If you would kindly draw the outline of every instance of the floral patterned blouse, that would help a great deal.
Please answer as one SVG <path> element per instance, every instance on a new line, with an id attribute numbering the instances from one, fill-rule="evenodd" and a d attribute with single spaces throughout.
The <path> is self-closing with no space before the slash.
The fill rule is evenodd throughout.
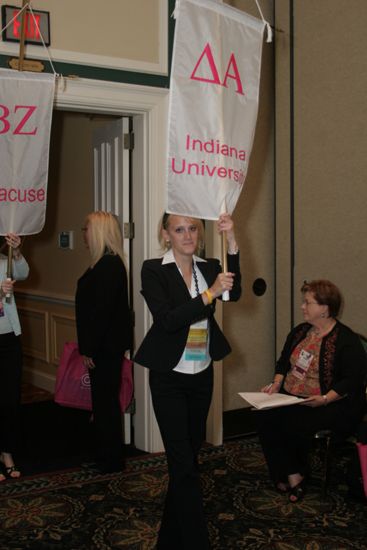
<path id="1" fill-rule="evenodd" d="M 319 378 L 319 363 L 320 351 L 322 339 L 311 329 L 306 336 L 294 349 L 291 355 L 290 360 L 291 368 L 285 379 L 284 388 L 287 392 L 298 396 L 307 397 L 321 394 Z"/>

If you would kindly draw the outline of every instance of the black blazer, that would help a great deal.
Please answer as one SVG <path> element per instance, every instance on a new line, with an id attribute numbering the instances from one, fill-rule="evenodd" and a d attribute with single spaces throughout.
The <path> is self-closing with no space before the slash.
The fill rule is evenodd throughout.
<path id="1" fill-rule="evenodd" d="M 78 281 L 75 301 L 78 344 L 80 353 L 89 357 L 94 357 L 97 353 L 105 351 L 113 353 L 124 352 L 131 347 L 131 318 L 128 301 L 127 272 L 121 259 L 118 255 L 105 254 L 93 267 L 88 269 Z"/>
<path id="2" fill-rule="evenodd" d="M 201 297 L 192 298 L 188 289 L 175 263 L 162 264 L 162 258 L 144 261 L 142 268 L 142 294 L 153 316 L 153 324 L 145 337 L 134 358 L 136 362 L 150 369 L 160 371 L 171 371 L 178 363 L 186 345 L 190 325 L 204 318 L 208 318 L 210 339 L 209 346 L 209 352 L 212 360 L 220 360 L 231 351 L 230 346 L 219 327 L 214 317 L 215 303 L 205 306 Z M 228 256 L 228 271 L 235 273 L 234 285 L 230 295 L 230 301 L 237 301 L 241 294 L 241 277 L 239 269 L 239 254 Z M 219 260 L 209 259 L 205 262 L 196 262 L 209 287 L 213 284 L 221 268 Z"/>

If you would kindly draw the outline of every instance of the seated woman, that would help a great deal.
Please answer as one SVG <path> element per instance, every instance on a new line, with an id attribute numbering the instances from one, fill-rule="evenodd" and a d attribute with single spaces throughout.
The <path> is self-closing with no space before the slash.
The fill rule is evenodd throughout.
<path id="1" fill-rule="evenodd" d="M 287 338 L 279 360 L 276 364 L 273 382 L 260 391 L 271 393 L 279 392 L 307 398 L 299 404 L 255 412 L 259 436 L 271 477 L 277 490 L 289 494 L 289 502 L 297 502 L 304 496 L 307 459 L 314 433 L 322 429 L 332 429 L 335 433 L 345 436 L 352 432 L 363 415 L 366 405 L 366 390 L 367 358 L 358 335 L 336 319 L 341 305 L 341 295 L 339 289 L 328 280 L 315 280 L 302 286 L 303 301 L 301 306 L 305 322 L 294 328 Z"/>

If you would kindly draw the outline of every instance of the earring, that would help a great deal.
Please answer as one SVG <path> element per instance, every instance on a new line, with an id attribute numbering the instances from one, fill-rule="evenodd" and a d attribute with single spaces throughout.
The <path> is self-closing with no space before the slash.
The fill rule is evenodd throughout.
<path id="1" fill-rule="evenodd" d="M 321 315 L 322 318 L 325 318 L 325 314 L 324 311 Z"/>

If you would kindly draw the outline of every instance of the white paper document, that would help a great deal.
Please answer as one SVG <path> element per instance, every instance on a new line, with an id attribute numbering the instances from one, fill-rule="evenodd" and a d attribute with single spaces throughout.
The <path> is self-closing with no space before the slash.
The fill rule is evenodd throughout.
<path id="1" fill-rule="evenodd" d="M 257 409 L 266 409 L 284 406 L 292 405 L 303 401 L 304 399 L 299 397 L 283 394 L 278 393 L 270 394 L 263 392 L 239 392 L 240 396 L 251 405 Z"/>

